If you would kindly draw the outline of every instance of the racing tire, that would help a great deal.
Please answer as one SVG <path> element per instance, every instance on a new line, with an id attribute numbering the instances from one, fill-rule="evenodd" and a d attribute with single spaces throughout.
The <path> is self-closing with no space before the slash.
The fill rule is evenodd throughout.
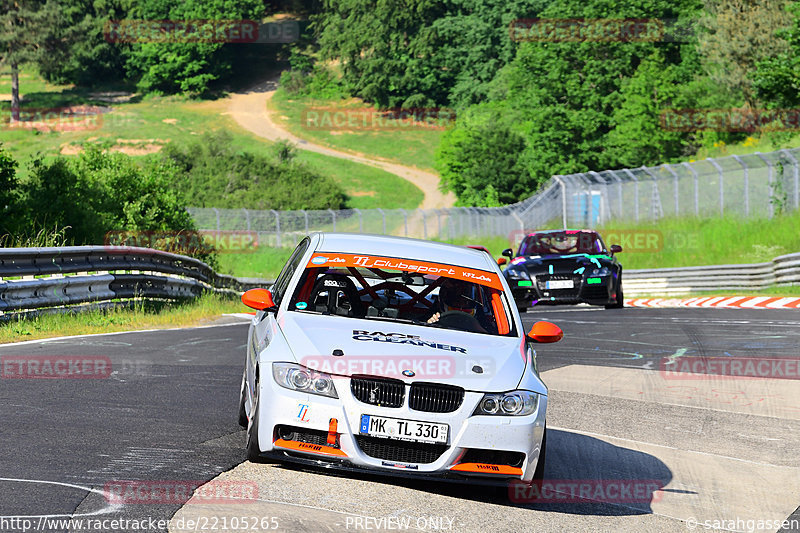
<path id="1" fill-rule="evenodd" d="M 247 459 L 252 462 L 262 462 L 261 453 L 258 438 L 258 426 L 260 399 L 257 391 L 254 398 L 254 403 L 251 410 L 251 416 L 250 423 L 248 424 L 246 445 Z M 258 392 L 258 374 L 256 380 L 255 388 Z"/>
<path id="2" fill-rule="evenodd" d="M 621 275 L 618 279 L 618 284 L 616 290 L 616 303 L 610 304 L 606 304 L 605 307 L 607 309 L 619 309 L 624 307 L 624 296 L 622 286 L 622 280 Z"/>
<path id="3" fill-rule="evenodd" d="M 246 396 L 246 375 L 243 375 L 241 389 L 239 409 L 238 416 L 238 422 L 241 427 L 246 428 L 248 427 L 248 418 L 246 414 L 245 406 Z"/>

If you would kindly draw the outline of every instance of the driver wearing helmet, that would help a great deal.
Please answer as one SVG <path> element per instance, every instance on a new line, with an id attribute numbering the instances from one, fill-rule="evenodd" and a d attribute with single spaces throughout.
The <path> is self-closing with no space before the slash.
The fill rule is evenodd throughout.
<path id="1" fill-rule="evenodd" d="M 463 314 L 469 315 L 474 320 L 468 321 L 471 325 L 468 329 L 474 331 L 486 333 L 488 328 L 483 324 L 484 314 L 477 311 L 482 305 L 479 300 L 474 285 L 468 282 L 450 278 L 446 278 L 439 289 L 438 308 L 427 321 L 428 324 L 434 324 L 439 322 L 444 314 L 453 315 L 462 313 L 462 319 L 467 319 Z"/>

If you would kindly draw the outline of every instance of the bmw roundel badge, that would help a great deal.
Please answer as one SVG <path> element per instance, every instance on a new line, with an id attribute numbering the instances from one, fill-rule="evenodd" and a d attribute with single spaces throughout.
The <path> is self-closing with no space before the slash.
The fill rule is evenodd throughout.
<path id="1" fill-rule="evenodd" d="M 404 376 L 409 377 L 413 377 L 415 376 L 415 372 L 411 370 L 403 370 L 402 373 Z"/>

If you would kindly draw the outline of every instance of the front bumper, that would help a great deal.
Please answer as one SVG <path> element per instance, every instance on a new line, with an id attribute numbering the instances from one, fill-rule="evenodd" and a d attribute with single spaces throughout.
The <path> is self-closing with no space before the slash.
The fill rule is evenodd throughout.
<path id="1" fill-rule="evenodd" d="M 484 393 L 466 392 L 460 407 L 455 412 L 441 413 L 416 411 L 409 408 L 407 399 L 403 406 L 395 408 L 381 407 L 361 402 L 351 394 L 349 378 L 335 378 L 338 399 L 296 392 L 280 387 L 271 379 L 262 384 L 258 440 L 264 456 L 282 460 L 292 460 L 304 464 L 412 477 L 485 481 L 518 480 L 531 481 L 537 464 L 544 431 L 547 396 L 540 396 L 536 411 L 526 416 L 470 416 Z M 449 424 L 449 434 L 447 444 L 427 444 L 360 435 L 361 414 L 419 421 Z M 336 420 L 336 432 L 331 439 L 331 420 Z"/>
<path id="2" fill-rule="evenodd" d="M 600 277 L 586 278 L 579 275 L 572 276 L 568 274 L 532 276 L 532 280 L 523 280 L 507 279 L 517 306 L 526 307 L 537 305 L 550 305 L 586 303 L 592 305 L 605 305 L 613 302 L 615 296 L 614 276 L 610 275 Z M 552 279 L 563 280 L 569 279 L 573 280 L 573 287 L 562 289 L 548 289 L 546 283 Z"/>

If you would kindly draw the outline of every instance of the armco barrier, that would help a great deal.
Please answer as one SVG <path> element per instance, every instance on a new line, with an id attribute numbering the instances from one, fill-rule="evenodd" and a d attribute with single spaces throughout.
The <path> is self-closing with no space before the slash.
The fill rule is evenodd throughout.
<path id="1" fill-rule="evenodd" d="M 677 295 L 713 291 L 736 291 L 765 289 L 774 286 L 800 284 L 800 252 L 778 257 L 767 263 L 753 264 L 724 265 L 638 270 L 625 270 L 623 274 L 623 288 L 625 296 L 630 297 L 645 295 Z"/>
<path id="2" fill-rule="evenodd" d="M 195 297 L 206 291 L 238 294 L 250 288 L 270 286 L 272 281 L 253 279 L 241 279 L 219 274 L 202 261 L 186 256 L 145 248 L 101 246 L 77 246 L 57 248 L 0 248 L 0 313 L 63 306 L 93 302 L 140 298 L 187 299 Z"/>

